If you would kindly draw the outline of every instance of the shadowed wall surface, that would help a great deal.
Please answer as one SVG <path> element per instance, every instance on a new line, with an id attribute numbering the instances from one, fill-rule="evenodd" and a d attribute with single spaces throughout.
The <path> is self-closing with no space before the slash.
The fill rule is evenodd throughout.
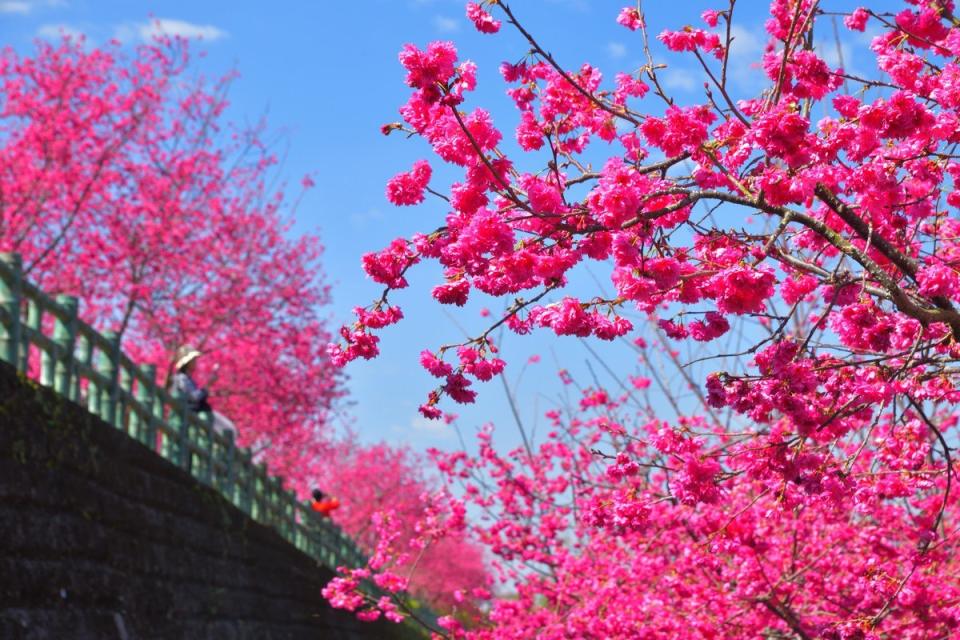
<path id="1" fill-rule="evenodd" d="M 416 637 L 410 629 L 386 623 L 358 623 L 351 614 L 329 608 L 319 592 L 333 574 L 267 528 L 252 521 L 226 500 L 147 448 L 54 393 L 18 376 L 12 368 L 0 362 L 0 639 L 28 638 L 107 638 L 324 639 Z"/>

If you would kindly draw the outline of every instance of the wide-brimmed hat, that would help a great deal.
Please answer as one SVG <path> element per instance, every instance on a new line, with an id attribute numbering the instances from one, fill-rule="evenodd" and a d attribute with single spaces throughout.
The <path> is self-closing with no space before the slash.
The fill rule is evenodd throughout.
<path id="1" fill-rule="evenodd" d="M 175 370 L 180 370 L 194 360 L 203 354 L 192 347 L 188 346 L 182 346 L 177 350 L 175 366 Z"/>

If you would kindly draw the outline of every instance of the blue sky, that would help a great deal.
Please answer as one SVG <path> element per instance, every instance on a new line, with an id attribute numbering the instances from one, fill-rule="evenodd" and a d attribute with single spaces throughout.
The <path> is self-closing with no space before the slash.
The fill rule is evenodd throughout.
<path id="1" fill-rule="evenodd" d="M 310 173 L 318 184 L 300 203 L 294 232 L 318 231 L 326 248 L 325 267 L 335 300 L 330 312 L 334 327 L 350 317 L 350 309 L 379 295 L 378 287 L 364 277 L 359 264 L 361 254 L 381 248 L 394 238 L 437 227 L 446 211 L 437 201 L 398 210 L 384 199 L 384 182 L 419 159 L 432 157 L 424 142 L 380 134 L 380 124 L 400 119 L 396 111 L 409 94 L 396 55 L 404 43 L 448 39 L 456 41 L 461 57 L 474 60 L 480 66 L 478 90 L 466 105 L 488 107 L 509 141 L 517 119 L 496 70 L 501 61 L 520 59 L 528 47 L 509 29 L 494 37 L 477 34 L 464 18 L 464 0 L 365 0 L 361 2 L 214 0 L 0 0 L 0 42 L 26 52 L 35 38 L 54 38 L 63 33 L 83 33 L 94 46 L 115 37 L 131 44 L 149 35 L 158 23 L 165 31 L 202 39 L 194 48 L 206 54 L 194 60 L 195 71 L 211 78 L 236 68 L 240 76 L 231 89 L 228 119 L 242 123 L 266 116 L 278 139 L 281 177 L 293 186 Z M 440 279 L 438 270 L 427 264 L 411 276 L 411 288 L 393 297 L 405 310 L 407 320 L 382 334 L 382 357 L 349 367 L 352 415 L 363 438 L 423 446 L 457 446 L 451 428 L 419 419 L 416 409 L 434 383 L 417 365 L 418 350 L 461 339 L 464 330 L 477 334 L 485 327 L 480 308 L 501 309 L 503 302 L 475 299 L 463 310 L 440 307 L 429 298 L 430 287 Z M 519 18 L 566 67 L 592 62 L 611 78 L 617 70 L 634 70 L 643 63 L 640 38 L 613 21 L 626 0 L 515 0 L 513 7 Z M 529 355 L 539 354 L 543 360 L 527 369 L 517 390 L 521 414 L 529 429 L 564 392 L 555 371 L 563 366 L 588 385 L 593 374 L 609 382 L 603 367 L 577 339 L 539 335 L 531 339 L 506 338 L 503 347 L 509 362 L 507 376 L 513 385 Z M 742 0 L 732 77 L 740 93 L 760 86 L 759 72 L 747 64 L 763 47 L 764 1 Z M 499 380 L 483 385 L 477 406 L 449 408 L 461 415 L 460 425 L 467 434 L 482 422 L 495 421 L 510 444 L 516 441 L 512 418 Z M 699 22 L 700 11 L 726 2 L 645 2 L 652 33 Z M 668 63 L 664 83 L 682 100 L 699 100 L 703 80 L 687 59 L 657 51 L 658 60 Z M 863 39 L 841 29 L 845 66 L 867 74 L 872 70 Z M 622 345 L 590 344 L 603 360 L 618 371 L 631 371 L 636 356 Z M 602 264 L 577 275 L 578 287 L 591 288 L 595 277 L 610 289 Z M 443 187 L 458 176 L 436 168 L 434 184 Z M 821 4 L 832 10 L 851 10 L 857 3 L 829 0 Z M 829 33 L 828 60 L 836 50 Z M 536 158 L 529 158 L 526 170 L 537 169 Z"/>

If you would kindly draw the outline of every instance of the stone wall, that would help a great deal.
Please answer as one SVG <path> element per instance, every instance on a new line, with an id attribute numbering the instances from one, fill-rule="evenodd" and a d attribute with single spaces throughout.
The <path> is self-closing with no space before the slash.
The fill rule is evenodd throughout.
<path id="1" fill-rule="evenodd" d="M 101 639 L 109 638 L 316 639 L 418 637 L 409 628 L 383 623 L 371 625 L 357 622 L 351 614 L 329 608 L 319 592 L 332 575 L 269 529 L 254 522 L 220 496 L 130 438 L 53 393 L 17 376 L 13 369 L 0 362 L 0 638 Z"/>

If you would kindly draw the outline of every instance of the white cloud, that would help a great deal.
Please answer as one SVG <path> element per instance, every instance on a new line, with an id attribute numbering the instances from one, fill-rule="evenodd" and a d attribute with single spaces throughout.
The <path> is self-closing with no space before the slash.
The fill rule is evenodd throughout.
<path id="1" fill-rule="evenodd" d="M 190 39 L 200 39 L 212 41 L 226 37 L 226 32 L 212 25 L 199 25 L 177 19 L 156 19 L 149 23 L 138 25 L 138 33 L 141 39 L 149 41 L 159 37 L 169 36 Z"/>
<path id="2" fill-rule="evenodd" d="M 455 19 L 439 15 L 433 16 L 433 24 L 436 30 L 442 33 L 453 33 L 459 31 L 460 27 L 460 23 Z"/>
<path id="3" fill-rule="evenodd" d="M 0 13 L 6 13 L 10 14 L 14 13 L 24 15 L 30 12 L 32 8 L 32 6 L 30 2 L 19 0 L 5 0 L 0 3 Z"/>
<path id="4" fill-rule="evenodd" d="M 732 40 L 730 48 L 730 58 L 740 61 L 754 62 L 758 61 L 764 46 L 764 41 L 757 37 L 756 30 L 750 30 L 739 24 L 734 24 L 731 28 L 731 34 Z M 761 28 L 760 33 L 764 33 Z"/>
<path id="5" fill-rule="evenodd" d="M 414 432 L 437 439 L 447 439 L 453 436 L 452 427 L 441 419 L 435 420 L 431 420 L 419 415 L 411 419 L 410 426 Z"/>
<path id="6" fill-rule="evenodd" d="M 755 29 L 749 29 L 741 25 L 734 24 L 731 29 L 732 41 L 730 51 L 728 74 L 735 83 L 742 88 L 749 91 L 760 88 L 766 81 L 765 73 L 760 66 L 760 60 L 766 43 L 756 34 L 765 32 L 759 26 Z"/>
<path id="7" fill-rule="evenodd" d="M 619 59 L 624 57 L 627 53 L 627 49 L 625 45 L 619 42 L 609 42 L 606 47 L 609 56 L 614 59 Z"/>
<path id="8" fill-rule="evenodd" d="M 694 89 L 697 84 L 696 80 L 690 72 L 681 68 L 672 67 L 658 72 L 657 76 L 660 82 L 665 88 L 686 91 Z"/>
<path id="9" fill-rule="evenodd" d="M 830 67 L 843 67 L 848 71 L 853 68 L 853 50 L 849 43 L 841 41 L 839 51 L 834 40 L 825 42 L 819 41 L 815 43 L 816 52 Z"/>
<path id="10" fill-rule="evenodd" d="M 0 14 L 14 14 L 25 15 L 31 13 L 37 6 L 64 6 L 67 0 L 0 0 Z"/>
<path id="11" fill-rule="evenodd" d="M 871 20 L 867 25 L 864 32 L 854 32 L 846 35 L 852 35 L 856 42 L 865 46 L 870 46 L 874 39 L 884 34 L 886 30 L 875 20 Z"/>
<path id="12" fill-rule="evenodd" d="M 376 208 L 372 208 L 364 212 L 355 212 L 350 214 L 348 218 L 352 227 L 357 230 L 366 230 L 382 224 L 386 219 L 383 212 Z"/>
<path id="13" fill-rule="evenodd" d="M 78 40 L 85 37 L 84 32 L 78 28 L 67 24 L 44 24 L 37 29 L 36 35 L 41 38 L 52 40 L 58 40 L 65 36 L 75 40 Z"/>
<path id="14" fill-rule="evenodd" d="M 128 42 L 136 38 L 136 29 L 131 24 L 122 24 L 114 28 L 113 38 L 118 41 L 123 42 Z"/>

